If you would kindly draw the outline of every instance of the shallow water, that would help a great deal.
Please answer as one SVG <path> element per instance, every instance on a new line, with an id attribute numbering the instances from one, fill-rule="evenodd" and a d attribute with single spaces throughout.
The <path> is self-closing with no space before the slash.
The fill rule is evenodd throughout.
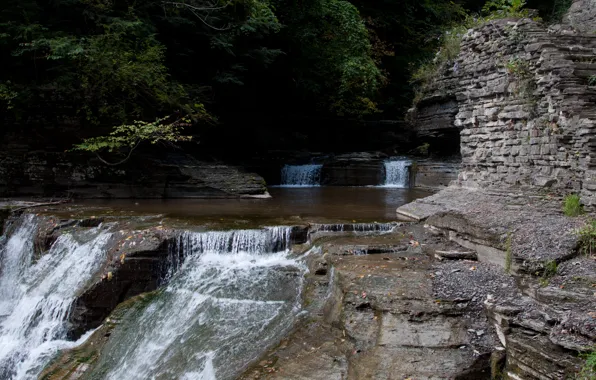
<path id="1" fill-rule="evenodd" d="M 310 222 L 351 221 L 361 222 L 376 221 L 395 221 L 395 211 L 397 207 L 414 200 L 431 194 L 428 190 L 373 187 L 314 187 L 310 188 L 270 188 L 271 199 L 180 199 L 158 200 L 88 200 L 76 203 L 80 205 L 94 207 L 107 207 L 120 212 L 138 214 L 161 214 L 168 217 L 202 219 L 209 221 L 230 221 L 247 220 L 272 224 L 281 224 L 285 221 L 297 219 Z"/>

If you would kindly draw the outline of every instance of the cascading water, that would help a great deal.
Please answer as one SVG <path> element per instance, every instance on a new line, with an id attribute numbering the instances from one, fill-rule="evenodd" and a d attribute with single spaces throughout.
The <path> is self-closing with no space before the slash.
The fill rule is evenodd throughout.
<path id="1" fill-rule="evenodd" d="M 276 342 L 291 328 L 300 309 L 302 283 L 305 266 L 289 256 L 290 227 L 274 227 L 261 230 L 246 230 L 221 232 L 185 233 L 178 239 L 177 250 L 185 259 L 166 287 L 157 293 L 150 303 L 132 307 L 119 326 L 115 328 L 105 350 L 89 377 L 105 379 L 233 379 L 248 365 L 259 357 L 268 347 Z"/>
<path id="2" fill-rule="evenodd" d="M 314 164 L 309 165 L 285 165 L 282 169 L 281 178 L 282 176 L 281 185 L 285 187 L 313 187 L 320 186 L 320 181 L 322 165 Z"/>
<path id="3" fill-rule="evenodd" d="M 0 250 L 0 379 L 35 379 L 43 367 L 59 349 L 71 347 L 78 343 L 66 341 L 67 321 L 72 304 L 77 294 L 100 268 L 101 263 L 105 261 L 105 246 L 111 234 L 100 227 L 73 234 L 64 234 L 59 237 L 48 252 L 36 259 L 33 241 L 37 227 L 35 216 L 27 215 L 21 219 L 20 223 L 6 239 Z"/>
<path id="4" fill-rule="evenodd" d="M 385 187 L 405 188 L 409 188 L 409 169 L 412 164 L 410 160 L 404 159 L 399 159 L 395 160 L 387 161 L 384 163 L 386 175 L 385 180 Z"/>

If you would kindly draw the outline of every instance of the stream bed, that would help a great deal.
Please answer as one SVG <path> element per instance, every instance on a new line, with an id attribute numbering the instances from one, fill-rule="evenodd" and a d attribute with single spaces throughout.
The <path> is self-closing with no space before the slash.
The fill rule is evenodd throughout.
<path id="1" fill-rule="evenodd" d="M 305 275 L 309 272 L 302 252 L 292 251 L 292 243 L 296 243 L 295 228 L 314 234 L 344 233 L 363 234 L 387 234 L 394 228 L 395 207 L 429 193 L 410 189 L 362 188 L 319 188 L 274 188 L 270 199 L 120 200 L 79 202 L 11 218 L 0 241 L 0 379 L 13 380 L 36 379 L 234 379 L 291 331 L 304 313 L 303 296 Z M 105 318 L 99 327 L 88 321 L 93 310 L 106 307 L 109 297 L 116 297 L 118 304 L 146 291 L 153 291 L 145 301 L 132 304 L 119 319 Z M 129 292 L 137 284 L 129 284 L 131 276 L 148 277 L 144 290 Z M 98 292 L 99 298 L 85 295 L 103 287 L 122 290 L 121 295 Z M 144 247 L 147 232 L 159 241 L 151 248 Z M 161 225 L 166 220 L 184 221 L 184 228 Z M 81 296 L 92 303 L 80 307 Z M 73 333 L 76 329 L 85 332 L 81 337 Z M 58 359 L 67 362 L 50 367 Z M 89 351 L 83 355 L 68 352 Z"/>

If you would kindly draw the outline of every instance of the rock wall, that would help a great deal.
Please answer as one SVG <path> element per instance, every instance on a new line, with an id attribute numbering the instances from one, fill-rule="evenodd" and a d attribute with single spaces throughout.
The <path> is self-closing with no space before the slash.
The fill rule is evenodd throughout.
<path id="1" fill-rule="evenodd" d="M 594 33 L 596 30 L 596 0 L 574 0 L 564 20 L 565 23 L 584 33 Z"/>
<path id="2" fill-rule="evenodd" d="M 355 153 L 337 156 L 324 161 L 321 173 L 321 184 L 329 186 L 376 186 L 384 183 L 385 174 L 384 162 L 388 156 L 380 153 Z"/>
<path id="3" fill-rule="evenodd" d="M 415 116 L 414 122 L 420 133 L 426 134 L 430 131 L 460 131 L 462 166 L 458 181 L 462 186 L 488 188 L 534 188 L 551 187 L 556 190 L 579 192 L 585 204 L 596 204 L 596 105 L 596 83 L 592 83 L 591 76 L 596 74 L 596 35 L 561 25 L 550 27 L 528 19 L 508 19 L 493 21 L 468 32 L 463 39 L 460 53 L 456 61 L 446 67 L 421 102 Z M 568 18 L 583 19 L 595 14 L 580 4 L 594 1 L 576 1 Z M 453 98 L 457 103 L 457 112 L 453 112 Z"/>
<path id="4" fill-rule="evenodd" d="M 164 152 L 158 155 L 151 152 L 143 152 L 135 153 L 127 163 L 117 166 L 109 166 L 87 155 L 42 151 L 24 152 L 20 153 L 11 150 L 5 155 L 0 152 L 0 196 L 32 196 L 88 198 L 190 198 L 251 196 L 266 194 L 265 180 L 257 174 L 244 172 L 242 169 L 215 162 L 204 162 L 182 152 Z"/>
<path id="5" fill-rule="evenodd" d="M 453 181 L 457 180 L 460 167 L 459 161 L 453 160 L 438 161 L 424 160 L 416 160 L 414 166 L 409 169 L 414 171 L 411 176 L 413 179 L 413 184 L 411 180 L 411 184 L 413 187 L 434 188 L 440 188 L 447 187 Z"/>

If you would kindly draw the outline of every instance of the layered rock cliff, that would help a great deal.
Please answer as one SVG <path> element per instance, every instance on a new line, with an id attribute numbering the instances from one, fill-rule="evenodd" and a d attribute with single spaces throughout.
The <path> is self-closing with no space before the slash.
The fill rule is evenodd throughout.
<path id="1" fill-rule="evenodd" d="M 421 136 L 446 135 L 459 132 L 461 140 L 462 167 L 458 179 L 459 184 L 469 187 L 553 188 L 558 190 L 579 192 L 585 204 L 596 203 L 596 109 L 595 105 L 596 97 L 596 43 L 596 8 L 591 1 L 576 1 L 566 17 L 568 24 L 550 26 L 528 19 L 507 19 L 492 21 L 476 29 L 469 30 L 463 38 L 459 55 L 455 61 L 446 66 L 419 103 L 414 122 Z"/>
<path id="2" fill-rule="evenodd" d="M 593 280 L 594 257 L 581 253 L 577 230 L 589 222 L 589 217 L 572 218 L 564 216 L 561 207 L 564 194 L 579 193 L 583 203 L 593 207 L 596 203 L 596 28 L 596 3 L 592 0 L 575 0 L 561 25 L 549 25 L 529 19 L 507 19 L 491 21 L 464 34 L 458 58 L 444 66 L 412 113 L 414 125 L 422 138 L 431 139 L 450 134 L 459 134 L 462 163 L 458 178 L 450 189 L 398 209 L 398 215 L 408 220 L 423 221 L 429 229 L 475 252 L 480 263 L 496 265 L 497 269 L 515 279 L 515 285 L 483 294 L 484 310 L 499 338 L 504 377 L 512 379 L 573 379 L 583 363 L 581 354 L 591 350 L 596 340 L 595 330 Z M 466 274 L 458 281 L 462 286 L 473 281 L 473 276 Z"/>

